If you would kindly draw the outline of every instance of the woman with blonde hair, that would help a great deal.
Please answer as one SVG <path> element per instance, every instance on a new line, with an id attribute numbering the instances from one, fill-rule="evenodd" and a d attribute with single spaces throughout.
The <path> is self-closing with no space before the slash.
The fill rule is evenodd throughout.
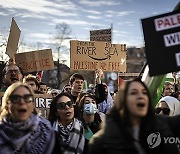
<path id="1" fill-rule="evenodd" d="M 33 113 L 35 105 L 33 93 L 30 87 L 26 84 L 18 82 L 11 85 L 5 92 L 2 102 L 2 106 L 0 114 L 0 153 L 6 153 L 10 154 L 17 153 L 48 154 L 52 153 L 54 147 L 55 139 L 55 134 L 53 130 L 49 121 L 44 118 L 37 115 Z"/>

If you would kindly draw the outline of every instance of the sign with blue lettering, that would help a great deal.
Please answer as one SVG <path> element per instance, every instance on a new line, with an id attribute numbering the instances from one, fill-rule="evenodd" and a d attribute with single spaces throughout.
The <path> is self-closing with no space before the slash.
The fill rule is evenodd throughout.
<path id="1" fill-rule="evenodd" d="M 171 72 L 179 71 L 180 69 L 180 12 L 171 12 L 169 13 L 168 13 L 152 17 L 144 19 L 141 20 L 144 35 L 145 45 L 145 51 L 147 59 L 147 62 L 149 66 L 150 76 L 160 75 L 161 74 L 165 74 Z"/>

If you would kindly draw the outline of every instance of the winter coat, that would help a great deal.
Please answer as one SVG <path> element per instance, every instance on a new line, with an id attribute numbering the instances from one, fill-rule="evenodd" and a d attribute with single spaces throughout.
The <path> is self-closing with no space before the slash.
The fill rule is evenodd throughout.
<path id="1" fill-rule="evenodd" d="M 93 153 L 104 154 L 137 154 L 138 152 L 134 144 L 132 135 L 130 135 L 130 132 L 128 127 L 126 127 L 122 121 L 121 116 L 120 118 L 119 113 L 116 113 L 112 114 L 112 113 L 108 115 L 107 114 L 104 127 L 92 137 L 89 143 L 89 154 L 95 154 Z M 164 138 L 165 137 L 173 137 L 173 134 L 167 123 L 165 119 L 161 119 L 161 117 L 156 116 L 154 120 L 155 124 L 151 126 L 153 127 L 148 129 L 149 130 L 143 130 L 145 131 L 140 130 L 139 138 L 139 142 L 142 148 L 145 152 L 147 154 L 161 154 L 159 153 L 167 154 L 171 153 L 175 154 L 179 152 L 178 151 L 177 144 L 173 143 L 172 144 L 166 143 L 165 145 Z M 150 134 L 153 133 L 158 133 L 156 132 L 160 133 L 161 141 L 159 142 L 160 144 L 153 148 L 148 145 L 147 139 Z"/>

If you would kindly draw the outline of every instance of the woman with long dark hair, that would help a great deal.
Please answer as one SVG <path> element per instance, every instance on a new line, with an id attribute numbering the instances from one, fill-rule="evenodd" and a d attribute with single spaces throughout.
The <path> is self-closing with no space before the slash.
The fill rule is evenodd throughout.
<path id="1" fill-rule="evenodd" d="M 69 93 L 61 93 L 55 97 L 52 101 L 50 107 L 49 119 L 53 127 L 56 132 L 56 143 L 54 153 L 59 153 L 68 154 L 75 153 L 80 154 L 83 152 L 85 140 L 83 135 L 84 131 L 82 124 L 79 120 L 74 117 L 74 108 L 75 102 L 74 104 L 73 99 Z"/>
<path id="2" fill-rule="evenodd" d="M 132 154 L 140 153 L 138 154 L 157 153 L 178 153 L 177 145 L 174 143 L 165 142 L 163 138 L 173 137 L 173 134 L 169 126 L 161 117 L 155 116 L 154 108 L 150 96 L 149 91 L 145 84 L 139 79 L 135 79 L 127 82 L 121 88 L 116 98 L 114 106 L 110 112 L 106 117 L 105 124 L 102 130 L 95 134 L 90 141 L 89 153 L 91 154 L 96 153 L 101 154 L 99 153 L 108 154 L 115 154 L 124 153 L 129 154 L 134 153 Z"/>

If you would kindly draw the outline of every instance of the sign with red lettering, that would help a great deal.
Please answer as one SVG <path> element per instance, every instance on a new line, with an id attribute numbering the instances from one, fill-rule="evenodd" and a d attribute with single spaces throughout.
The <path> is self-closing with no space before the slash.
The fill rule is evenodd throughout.
<path id="1" fill-rule="evenodd" d="M 45 50 L 40 50 L 28 52 L 15 54 L 15 60 L 18 65 L 21 66 L 21 67 L 25 73 L 30 72 L 38 71 L 49 70 L 54 69 L 54 64 L 52 54 L 52 50 L 50 49 L 43 49 Z"/>
<path id="2" fill-rule="evenodd" d="M 8 40 L 7 46 L 6 49 L 6 54 L 11 58 L 13 58 L 16 53 L 18 48 L 18 44 L 20 36 L 21 31 L 20 30 L 13 17 L 12 19 L 11 26 L 9 35 Z"/>
<path id="3" fill-rule="evenodd" d="M 150 76 L 165 74 L 171 72 L 175 72 L 180 70 L 180 12 L 171 12 L 169 13 L 168 13 L 152 17 L 144 19 L 141 20 L 143 29 L 145 43 L 146 51 L 145 49 L 148 64 L 149 66 Z"/>
<path id="4" fill-rule="evenodd" d="M 111 38 L 112 30 L 111 29 L 103 29 L 99 30 L 94 30 L 90 31 L 90 41 L 100 41 L 112 43 L 111 42 L 112 39 Z"/>
<path id="5" fill-rule="evenodd" d="M 126 72 L 126 45 L 124 44 L 112 44 L 107 42 L 103 42 L 95 41 L 96 42 L 90 41 L 79 41 L 75 40 L 77 41 L 70 41 L 70 69 L 73 70 L 92 70 L 101 69 L 104 71 L 124 72 Z"/>

